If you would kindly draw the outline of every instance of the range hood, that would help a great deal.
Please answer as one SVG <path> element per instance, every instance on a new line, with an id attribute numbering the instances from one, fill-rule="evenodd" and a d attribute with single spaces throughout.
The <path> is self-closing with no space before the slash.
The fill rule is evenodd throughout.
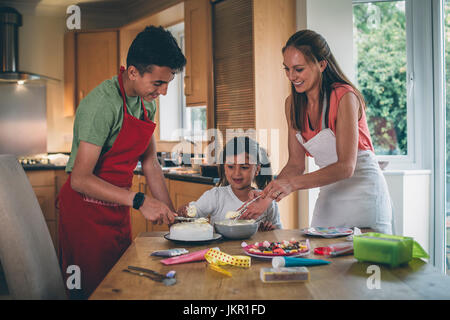
<path id="1" fill-rule="evenodd" d="M 28 81 L 41 80 L 53 80 L 60 81 L 57 79 L 24 71 L 19 71 L 18 50 L 18 29 L 22 24 L 22 16 L 16 9 L 9 7 L 0 7 L 0 82 L 16 82 L 20 84 Z"/>

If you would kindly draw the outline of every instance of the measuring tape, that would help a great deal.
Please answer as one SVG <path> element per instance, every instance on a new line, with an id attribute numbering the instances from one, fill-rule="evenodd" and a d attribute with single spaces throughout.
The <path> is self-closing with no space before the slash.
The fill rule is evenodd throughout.
<path id="1" fill-rule="evenodd" d="M 205 257 L 211 269 L 218 272 L 231 277 L 231 273 L 219 267 L 219 266 L 224 265 L 230 265 L 245 268 L 249 268 L 251 265 L 251 258 L 247 256 L 233 256 L 220 251 L 216 249 L 209 249 L 205 255 Z"/>

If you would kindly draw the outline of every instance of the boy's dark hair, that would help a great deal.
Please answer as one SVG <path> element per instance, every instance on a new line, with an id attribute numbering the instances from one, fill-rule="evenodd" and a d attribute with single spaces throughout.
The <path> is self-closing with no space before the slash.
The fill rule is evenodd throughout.
<path id="1" fill-rule="evenodd" d="M 260 173 L 256 176 L 254 181 L 260 190 L 264 189 L 273 179 L 270 162 L 265 149 L 260 147 L 259 144 L 248 136 L 240 136 L 229 140 L 229 141 L 224 147 L 220 155 L 219 172 L 219 177 L 220 179 L 216 186 L 225 186 L 229 185 L 225 175 L 225 170 L 226 158 L 229 156 L 237 156 L 244 153 L 248 154 L 250 158 L 250 164 L 260 165 L 261 167 Z"/>
<path id="2" fill-rule="evenodd" d="M 165 66 L 175 70 L 177 72 L 181 71 L 186 64 L 186 59 L 172 34 L 168 31 L 161 27 L 147 26 L 143 31 L 139 33 L 133 41 L 129 49 L 127 57 L 127 67 L 134 66 L 137 68 L 141 75 L 146 72 L 151 72 L 151 65 Z"/>

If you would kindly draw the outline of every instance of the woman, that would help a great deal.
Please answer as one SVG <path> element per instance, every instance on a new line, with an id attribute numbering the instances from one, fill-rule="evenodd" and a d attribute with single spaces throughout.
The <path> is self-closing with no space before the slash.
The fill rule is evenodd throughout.
<path id="1" fill-rule="evenodd" d="M 156 144 L 153 135 L 155 124 L 153 120 L 156 108 L 154 100 L 161 94 L 166 95 L 168 83 L 174 78 L 174 74 L 182 69 L 186 62 L 185 58 L 172 35 L 163 29 L 150 26 L 137 35 L 130 47 L 127 57 L 127 68 L 121 68 L 119 75 L 103 82 L 95 88 L 79 103 L 74 124 L 74 136 L 71 155 L 66 170 L 70 175 L 59 195 L 60 217 L 59 223 L 60 257 L 63 275 L 67 277 L 66 269 L 70 266 L 78 266 L 81 274 L 81 288 L 72 289 L 69 293 L 71 298 L 87 298 L 131 243 L 130 207 L 137 209 L 149 220 L 155 223 L 173 223 L 175 215 L 174 210 L 156 154 Z M 130 190 L 134 170 L 139 160 L 142 164 L 142 169 L 153 197 L 147 197 L 141 192 L 136 193 Z"/>
<path id="2" fill-rule="evenodd" d="M 324 38 L 312 30 L 301 30 L 291 36 L 282 50 L 286 74 L 292 85 L 292 92 L 285 102 L 285 110 L 289 131 L 288 145 L 289 149 L 289 160 L 277 178 L 263 190 L 261 200 L 250 206 L 244 217 L 252 218 L 258 216 L 265 205 L 273 199 L 279 201 L 295 190 L 321 187 L 314 211 L 311 226 L 329 227 L 327 226 L 369 227 L 379 232 L 392 234 L 392 211 L 387 186 L 376 159 L 366 120 L 364 100 L 361 94 L 345 76 L 339 67 Z M 305 155 L 313 157 L 320 170 L 305 174 Z"/>

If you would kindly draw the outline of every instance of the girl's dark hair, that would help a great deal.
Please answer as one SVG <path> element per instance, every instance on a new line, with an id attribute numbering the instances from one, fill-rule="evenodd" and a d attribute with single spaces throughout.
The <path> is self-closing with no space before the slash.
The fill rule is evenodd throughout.
<path id="1" fill-rule="evenodd" d="M 290 37 L 283 48 L 282 53 L 289 47 L 293 47 L 302 52 L 308 62 L 315 64 L 324 60 L 328 63 L 321 75 L 321 81 L 319 85 L 320 94 L 319 99 L 319 119 L 322 112 L 324 94 L 328 101 L 325 119 L 328 119 L 330 96 L 333 89 L 332 86 L 339 83 L 350 85 L 354 90 L 360 103 L 360 108 L 365 106 L 363 96 L 344 74 L 335 59 L 325 39 L 319 34 L 311 30 L 300 30 Z M 305 131 L 306 119 L 307 97 L 305 93 L 297 93 L 293 84 L 291 84 L 292 98 L 292 103 L 290 107 L 290 118 L 291 126 L 298 131 Z M 329 126 L 328 121 L 326 121 L 326 127 Z"/>
<path id="2" fill-rule="evenodd" d="M 147 26 L 143 31 L 139 33 L 133 41 L 129 49 L 127 57 L 127 67 L 134 66 L 137 68 L 141 75 L 146 72 L 151 72 L 151 66 L 156 65 L 161 67 L 165 66 L 175 70 L 177 72 L 181 71 L 186 64 L 186 59 L 172 34 L 168 31 L 161 27 Z"/>
<path id="3" fill-rule="evenodd" d="M 256 175 L 254 181 L 258 188 L 262 190 L 271 182 L 273 178 L 269 159 L 265 149 L 260 147 L 258 143 L 247 136 L 241 136 L 239 137 L 235 137 L 228 142 L 223 149 L 220 155 L 219 174 L 220 179 L 216 186 L 225 186 L 229 185 L 225 175 L 225 170 L 226 158 L 229 156 L 237 156 L 244 153 L 248 153 L 250 160 L 250 164 L 261 165 L 260 173 Z"/>

